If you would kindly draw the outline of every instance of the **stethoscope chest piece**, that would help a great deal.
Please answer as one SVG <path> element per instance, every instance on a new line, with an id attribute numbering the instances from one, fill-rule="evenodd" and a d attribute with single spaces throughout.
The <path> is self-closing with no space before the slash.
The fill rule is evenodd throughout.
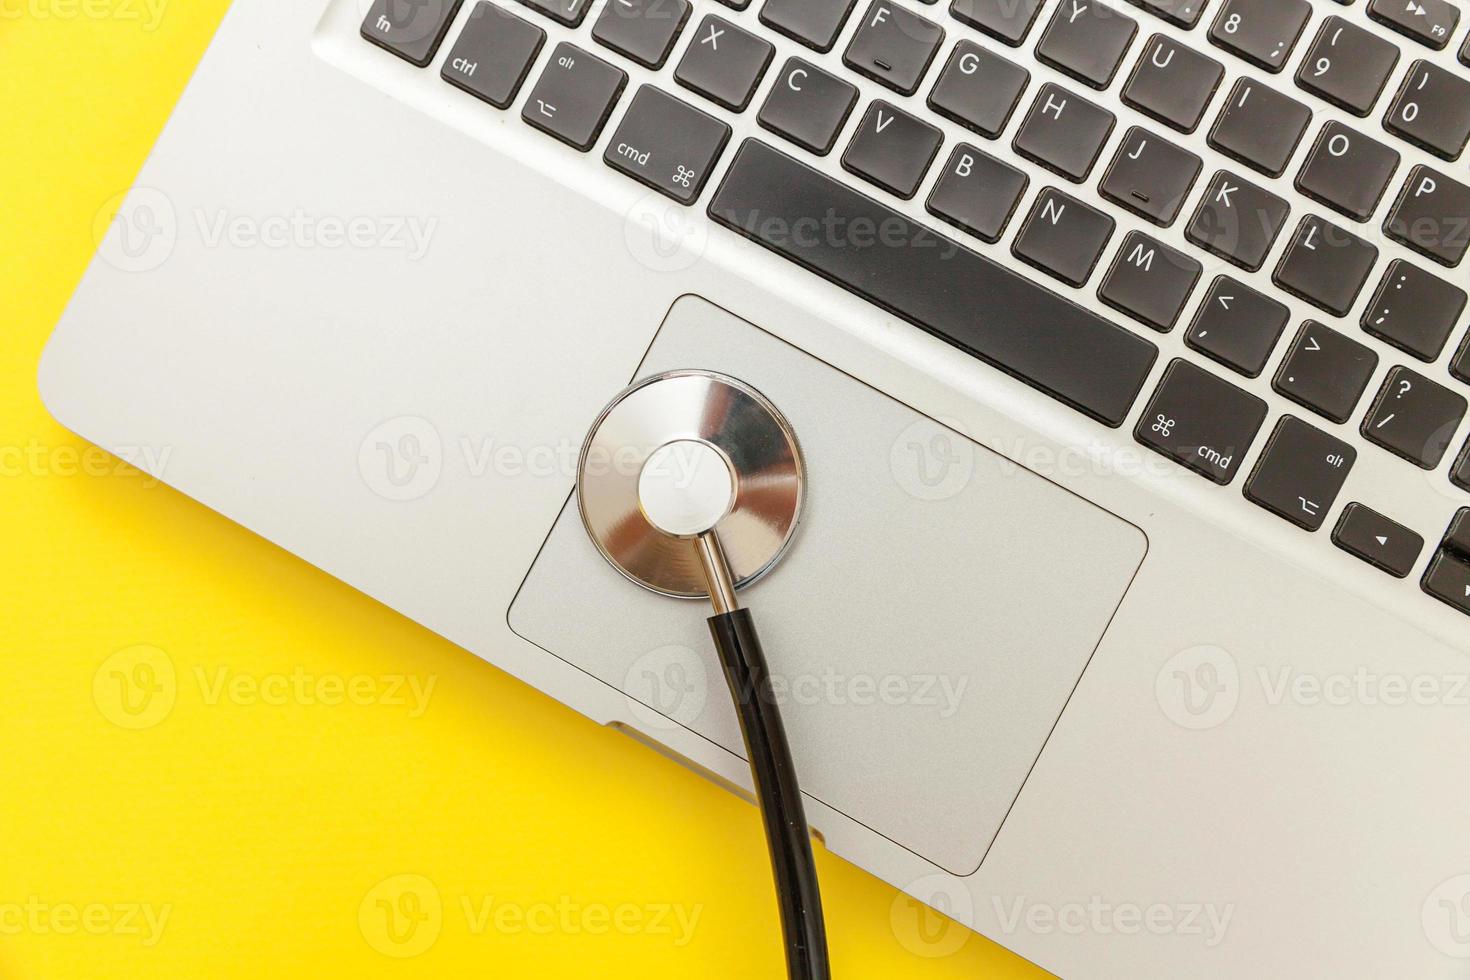
<path id="1" fill-rule="evenodd" d="M 736 379 L 708 371 L 680 370 L 647 377 L 619 394 L 594 423 L 580 454 L 577 486 L 578 506 L 584 524 L 599 551 L 621 574 L 656 593 L 698 599 L 711 594 L 699 551 L 699 535 L 716 530 L 735 588 L 752 582 L 771 568 L 787 547 L 796 531 L 804 494 L 804 466 L 792 427 L 774 406 L 756 390 Z"/>

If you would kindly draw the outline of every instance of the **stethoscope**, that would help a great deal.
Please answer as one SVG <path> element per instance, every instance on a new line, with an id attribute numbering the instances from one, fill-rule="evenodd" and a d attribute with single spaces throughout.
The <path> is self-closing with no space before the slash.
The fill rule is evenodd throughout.
<path id="1" fill-rule="evenodd" d="M 621 393 L 598 415 L 579 457 L 577 488 L 578 508 L 592 541 L 612 566 L 637 585 L 667 596 L 710 599 L 715 613 L 707 621 L 736 709 L 764 825 L 780 909 L 789 977 L 794 980 L 828 980 L 830 972 L 820 894 L 799 786 L 766 662 L 750 612 L 741 606 L 736 591 L 769 572 L 793 540 L 803 504 L 805 472 L 800 449 L 790 424 L 763 395 L 739 380 L 708 371 L 682 370 L 647 377 Z"/>

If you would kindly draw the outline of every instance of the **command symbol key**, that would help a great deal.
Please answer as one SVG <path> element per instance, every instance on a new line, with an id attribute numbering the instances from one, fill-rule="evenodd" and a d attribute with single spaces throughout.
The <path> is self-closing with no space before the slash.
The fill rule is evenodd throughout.
<path id="1" fill-rule="evenodd" d="M 636 94 L 626 114 L 608 144 L 603 158 L 607 164 L 682 204 L 690 204 L 698 197 L 731 135 L 730 127 L 718 119 L 646 84 Z"/>
<path id="2" fill-rule="evenodd" d="M 1175 359 L 1166 370 L 1163 379 L 1134 431 L 1138 441 L 1222 486 L 1231 483 L 1268 413 L 1265 401 L 1182 359 Z"/>

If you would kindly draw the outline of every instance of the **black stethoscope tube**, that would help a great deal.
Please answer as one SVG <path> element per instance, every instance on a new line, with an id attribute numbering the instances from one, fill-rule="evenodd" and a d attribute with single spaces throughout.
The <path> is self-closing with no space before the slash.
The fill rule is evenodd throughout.
<path id="1" fill-rule="evenodd" d="M 748 609 L 739 608 L 709 617 L 708 624 L 735 705 L 753 777 L 755 790 L 763 821 L 779 905 L 790 980 L 829 980 L 831 973 L 818 881 L 803 803 L 780 712 L 775 700 L 769 669 Z"/>

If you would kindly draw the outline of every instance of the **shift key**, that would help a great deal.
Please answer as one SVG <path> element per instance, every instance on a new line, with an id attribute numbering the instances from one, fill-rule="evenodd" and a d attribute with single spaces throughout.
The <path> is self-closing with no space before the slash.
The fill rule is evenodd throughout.
<path id="1" fill-rule="evenodd" d="M 1171 362 L 1134 432 L 1138 441 L 1222 486 L 1231 483 L 1265 419 L 1268 407 L 1263 400 L 1182 359 Z"/>

